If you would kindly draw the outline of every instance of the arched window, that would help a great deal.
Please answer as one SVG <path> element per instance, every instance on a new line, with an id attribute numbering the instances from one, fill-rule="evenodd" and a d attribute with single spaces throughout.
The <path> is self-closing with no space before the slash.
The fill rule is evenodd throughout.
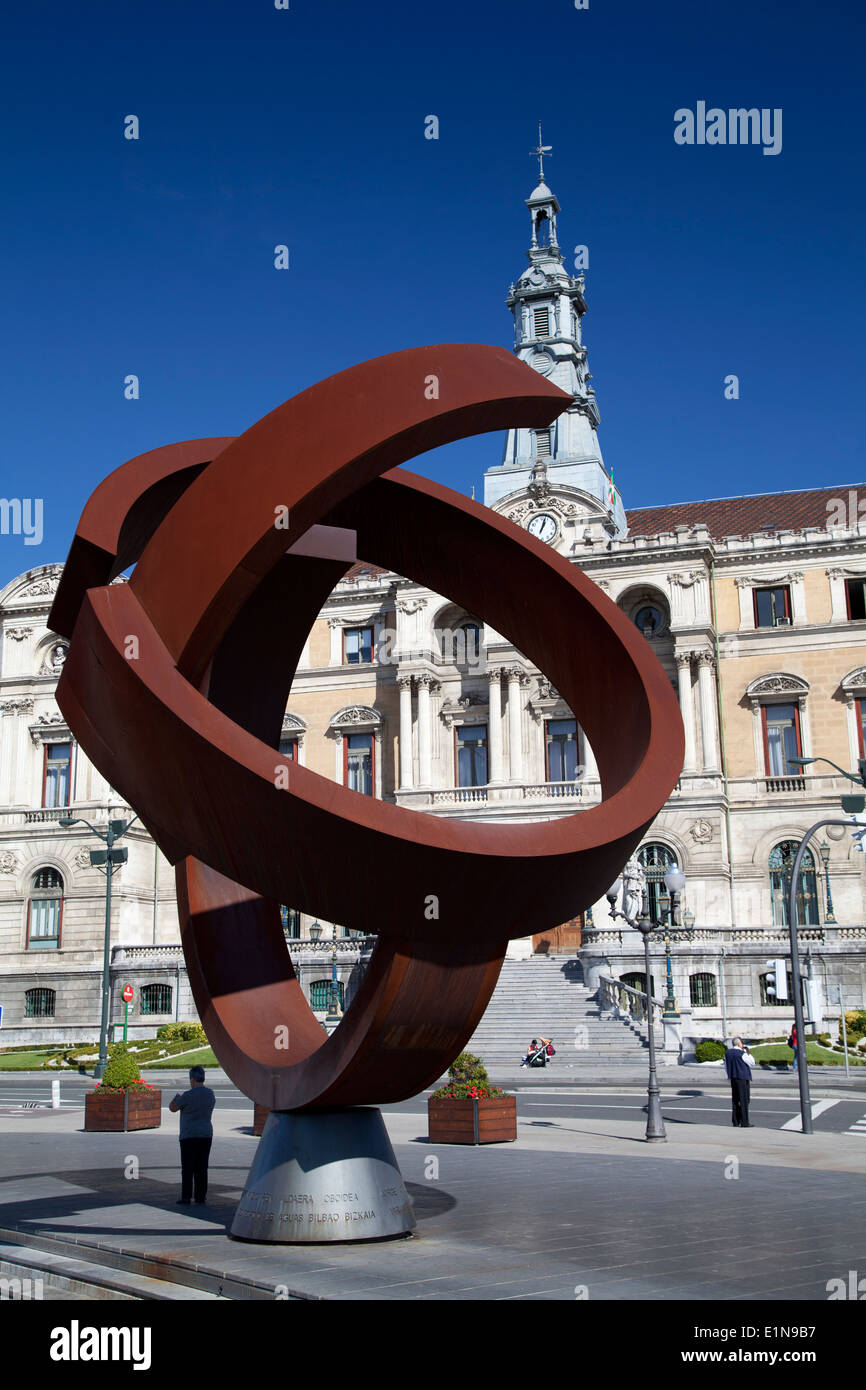
<path id="1" fill-rule="evenodd" d="M 457 664 L 479 665 L 482 641 L 482 630 L 479 624 L 471 622 L 462 624 L 458 630 L 457 639 L 457 653 L 456 658 Z"/>
<path id="2" fill-rule="evenodd" d="M 63 898 L 63 879 L 59 872 L 52 868 L 42 868 L 34 875 L 31 884 L 31 893 L 28 906 L 28 950 L 58 949 L 60 940 Z"/>
<path id="3" fill-rule="evenodd" d="M 439 651 L 442 661 L 459 667 L 464 666 L 478 667 L 484 661 L 482 625 L 474 620 L 453 622 L 453 617 L 448 623 L 437 631 Z"/>
<path id="4" fill-rule="evenodd" d="M 661 894 L 666 892 L 664 881 L 664 875 L 670 867 L 677 865 L 676 854 L 664 845 L 659 843 L 650 843 L 641 847 L 638 852 L 638 860 L 645 870 L 647 882 L 647 905 L 650 918 L 655 926 L 661 925 L 662 919 Z"/>
<path id="5" fill-rule="evenodd" d="M 172 1010 L 172 986 L 158 982 L 144 986 L 141 990 L 141 1014 L 170 1014 Z"/>
<path id="6" fill-rule="evenodd" d="M 773 925 L 787 927 L 789 923 L 788 908 L 793 865 L 798 845 L 793 841 L 784 841 L 775 846 L 769 857 L 769 862 Z M 807 849 L 803 857 L 797 894 L 797 925 L 819 925 L 817 887 L 814 859 L 811 851 Z"/>
<path id="7" fill-rule="evenodd" d="M 25 1017 L 32 1018 L 40 1018 L 53 1017 L 55 1012 L 56 991 L 46 988 L 34 988 L 25 992 Z"/>
<path id="8" fill-rule="evenodd" d="M 328 1010 L 331 1002 L 332 979 L 323 979 L 311 982 L 310 989 L 310 1000 L 312 1009 L 319 1011 Z M 338 980 L 336 984 L 338 997 L 341 1009 L 344 1005 L 344 983 Z"/>
<path id="9" fill-rule="evenodd" d="M 690 1001 L 693 1007 L 717 1007 L 716 977 L 711 973 L 703 972 L 690 975 Z"/>

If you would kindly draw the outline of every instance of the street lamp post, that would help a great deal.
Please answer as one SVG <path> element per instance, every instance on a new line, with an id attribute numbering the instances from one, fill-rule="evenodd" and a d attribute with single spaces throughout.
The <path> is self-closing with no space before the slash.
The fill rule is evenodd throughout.
<path id="1" fill-rule="evenodd" d="M 633 857 L 628 861 L 621 876 L 607 892 L 610 916 L 623 918 L 629 926 L 640 931 L 643 937 L 645 965 L 645 990 L 649 1055 L 649 1070 L 647 1100 L 647 1121 L 645 1138 L 647 1142 L 666 1142 L 666 1134 L 661 1108 L 656 1066 L 649 938 L 654 926 L 647 912 L 646 891 L 642 868 Z M 616 909 L 616 901 L 622 891 L 622 910 Z"/>
<path id="2" fill-rule="evenodd" d="M 832 897 L 829 873 L 830 847 L 825 841 L 818 847 L 824 867 L 825 877 L 827 909 L 825 916 L 825 920 L 827 924 L 836 924 L 835 914 L 834 916 Z"/>
<path id="3" fill-rule="evenodd" d="M 673 983 L 670 938 L 671 927 L 675 926 L 681 895 L 685 885 L 685 876 L 680 866 L 672 865 L 664 875 L 666 892 L 660 895 L 660 902 L 664 924 L 665 955 L 666 967 L 666 994 L 663 1012 L 663 1020 L 667 1023 L 680 1023 L 680 1018 Z"/>
<path id="4" fill-rule="evenodd" d="M 336 927 L 333 927 L 334 935 L 332 939 L 332 971 L 329 1007 L 325 1022 L 335 1025 L 339 1023 L 341 1016 L 341 1012 L 337 979 L 337 950 Z"/>
<path id="5" fill-rule="evenodd" d="M 106 879 L 102 997 L 99 1058 L 94 1071 L 95 1078 L 101 1081 L 108 1061 L 108 1042 L 110 991 L 110 944 L 112 875 L 115 868 L 126 862 L 128 858 L 128 848 L 115 848 L 115 844 L 126 832 L 138 817 L 134 816 L 130 822 L 122 819 L 109 820 L 106 834 L 102 832 L 85 819 L 78 817 L 62 817 L 58 823 L 67 829 L 77 824 L 85 824 L 106 846 L 106 850 L 90 851 L 90 862 L 93 867 L 104 867 Z"/>
<path id="6" fill-rule="evenodd" d="M 809 841 L 818 830 L 837 825 L 850 829 L 852 822 L 830 818 L 821 820 L 810 827 L 800 841 L 794 860 L 789 889 L 789 929 L 791 948 L 793 999 L 798 1046 L 798 1076 L 801 1110 L 802 1133 L 812 1133 L 812 1123 L 801 990 L 801 980 L 797 936 L 797 890 L 801 866 Z M 853 784 L 866 788 L 866 759 L 858 760 L 858 777 L 846 772 L 830 760 L 823 758 L 792 758 L 788 761 L 802 767 L 817 761 L 827 762 Z M 842 810 L 852 815 L 862 812 L 865 804 L 863 796 L 843 796 L 841 800 Z"/>

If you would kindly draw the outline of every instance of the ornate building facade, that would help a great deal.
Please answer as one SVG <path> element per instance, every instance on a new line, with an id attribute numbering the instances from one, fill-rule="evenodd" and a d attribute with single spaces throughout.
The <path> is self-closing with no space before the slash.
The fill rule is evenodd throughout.
<path id="1" fill-rule="evenodd" d="M 557 238 L 558 201 L 542 179 L 529 199 L 529 266 L 509 291 L 515 353 L 572 395 L 572 404 L 548 430 L 510 430 L 501 461 L 484 474 L 484 501 L 577 564 L 642 630 L 678 693 L 687 737 L 681 780 L 640 850 L 654 919 L 665 916 L 663 872 L 676 862 L 687 881 L 670 947 L 684 1040 L 739 1031 L 752 1038 L 786 1033 L 792 1011 L 767 992 L 771 962 L 787 953 L 786 869 L 792 850 L 810 824 L 835 812 L 848 785 L 828 764 L 794 765 L 792 757 L 822 757 L 852 770 L 866 753 L 866 523 L 859 520 L 856 488 L 829 488 L 626 510 L 598 446 L 599 413 L 581 330 L 587 307 L 584 276 L 567 273 Z M 592 750 L 555 688 L 509 641 L 442 595 L 374 565 L 359 563 L 338 583 L 308 637 L 288 703 L 280 749 L 322 776 L 426 814 L 516 823 L 579 814 L 602 796 Z M 98 842 L 85 824 L 61 828 L 64 814 L 96 824 L 130 815 L 75 743 L 52 697 L 66 648 L 45 624 L 61 566 L 46 565 L 18 577 L 0 593 L 0 993 L 4 1041 L 86 1039 L 98 1032 L 105 880 L 89 858 Z M 122 984 L 133 983 L 132 1033 L 147 1033 L 171 1018 L 195 1017 L 179 944 L 172 871 L 137 822 L 124 837 L 130 856 L 115 877 L 112 925 L 112 1018 L 120 1019 Z M 820 837 L 801 877 L 799 901 L 807 1015 L 820 1030 L 838 1016 L 837 985 L 851 1008 L 866 997 L 866 926 L 863 855 L 844 828 Z M 579 951 L 587 983 L 611 977 L 643 987 L 640 936 L 613 923 L 603 899 L 584 915 L 511 945 L 512 955 Z M 287 906 L 284 913 L 287 942 L 312 1005 L 324 1016 L 335 977 L 342 1001 L 350 999 L 371 944 Z M 654 993 L 662 994 L 666 966 L 657 941 Z"/>

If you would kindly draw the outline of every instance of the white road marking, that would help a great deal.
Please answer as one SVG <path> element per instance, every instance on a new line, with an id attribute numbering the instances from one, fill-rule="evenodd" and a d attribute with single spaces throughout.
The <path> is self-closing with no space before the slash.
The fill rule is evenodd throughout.
<path id="1" fill-rule="evenodd" d="M 813 1103 L 811 1107 L 811 1116 L 813 1120 L 831 1107 L 840 1103 L 838 1099 L 826 1099 Z M 802 1132 L 802 1118 L 801 1114 L 797 1114 L 781 1126 L 781 1130 L 789 1130 Z"/>
<path id="2" fill-rule="evenodd" d="M 598 1103 L 590 1101 L 581 1103 L 571 1102 L 571 1108 L 620 1108 L 632 1110 L 639 1108 L 634 1105 L 624 1105 L 617 1103 Z M 696 1111 L 716 1112 L 730 1114 L 731 1110 L 730 1102 L 726 1105 L 714 1106 L 699 1106 L 685 1105 L 681 1107 L 689 1112 Z M 543 1108 L 547 1110 L 554 1108 L 550 1105 L 537 1102 L 523 1102 L 521 1108 Z M 661 1103 L 664 1108 L 671 1108 L 672 1103 L 662 1096 Z M 751 1110 L 758 1110 L 763 1107 L 751 1105 Z M 643 1092 L 643 1099 L 646 1100 L 646 1094 Z"/>

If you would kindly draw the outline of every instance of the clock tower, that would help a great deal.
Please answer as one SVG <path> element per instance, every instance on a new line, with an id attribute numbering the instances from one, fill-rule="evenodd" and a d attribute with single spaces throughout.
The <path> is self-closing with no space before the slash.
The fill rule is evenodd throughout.
<path id="1" fill-rule="evenodd" d="M 597 431 L 600 415 L 582 337 L 582 319 L 587 310 L 584 273 L 568 274 L 558 241 L 557 222 L 560 206 L 544 179 L 543 158 L 551 149 L 542 145 L 539 128 L 539 144 L 534 153 L 539 159 L 539 183 L 526 203 L 530 213 L 531 241 L 527 256 L 530 265 L 510 288 L 507 303 L 514 317 L 514 351 L 525 362 L 572 396 L 572 404 L 546 429 L 514 429 L 507 432 L 502 463 L 487 470 L 484 477 L 484 503 L 528 526 L 531 532 L 567 554 L 578 547 L 587 527 L 614 537 L 626 535 L 627 527 L 623 504 L 602 457 Z M 555 508 L 546 506 L 545 498 L 567 500 L 570 523 Z"/>

